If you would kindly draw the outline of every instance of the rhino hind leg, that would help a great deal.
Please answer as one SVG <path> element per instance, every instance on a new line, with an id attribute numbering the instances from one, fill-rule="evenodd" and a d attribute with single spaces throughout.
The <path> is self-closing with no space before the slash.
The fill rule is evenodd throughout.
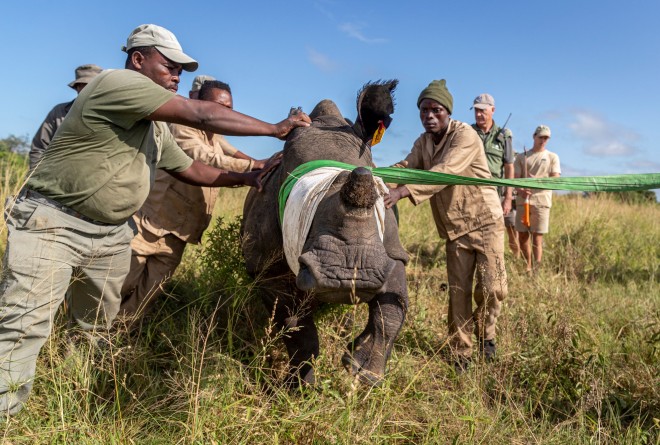
<path id="1" fill-rule="evenodd" d="M 391 274 L 387 286 L 388 292 L 376 296 L 369 303 L 369 315 L 367 325 L 362 333 L 347 345 L 347 351 L 342 358 L 342 363 L 349 373 L 357 377 L 363 383 L 369 385 L 377 385 L 381 383 L 385 373 L 386 365 L 392 350 L 393 344 L 403 324 L 407 310 L 408 302 L 404 264 L 398 260 L 395 268 Z"/>

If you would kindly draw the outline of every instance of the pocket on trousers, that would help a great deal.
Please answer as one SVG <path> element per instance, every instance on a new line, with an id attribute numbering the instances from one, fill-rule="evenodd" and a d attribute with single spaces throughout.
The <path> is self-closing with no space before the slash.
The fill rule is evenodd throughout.
<path id="1" fill-rule="evenodd" d="M 67 218 L 73 218 L 56 209 L 48 207 L 44 205 L 36 205 L 31 214 L 23 219 L 23 224 L 17 227 L 24 229 L 38 231 L 44 231 L 62 228 L 67 228 L 71 226 L 71 221 Z"/>
<path id="2" fill-rule="evenodd" d="M 11 196 L 6 199 L 4 207 L 4 215 L 8 225 L 10 224 L 17 228 L 22 229 L 30 219 L 36 209 L 36 205 L 33 203 L 27 202 L 22 198 L 15 199 Z"/>

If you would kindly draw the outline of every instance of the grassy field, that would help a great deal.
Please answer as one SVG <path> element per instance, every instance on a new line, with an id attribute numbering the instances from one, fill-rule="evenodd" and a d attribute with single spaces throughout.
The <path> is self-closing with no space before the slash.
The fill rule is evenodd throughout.
<path id="1" fill-rule="evenodd" d="M 477 362 L 467 373 L 457 377 L 445 359 L 447 306 L 445 256 L 426 204 L 416 208 L 404 201 L 401 206 L 401 239 L 411 254 L 408 275 L 410 306 L 404 328 L 396 343 L 384 384 L 376 389 L 360 386 L 340 367 L 341 350 L 362 325 L 366 312 L 364 307 L 325 307 L 318 316 L 322 351 L 316 362 L 318 385 L 293 393 L 280 386 L 287 356 L 241 267 L 237 242 L 238 222 L 245 189 L 222 190 L 214 228 L 202 246 L 190 246 L 156 313 L 147 319 L 138 333 L 110 332 L 110 350 L 66 349 L 65 314 L 59 316 L 56 329 L 41 353 L 33 393 L 24 411 L 1 426 L 2 443 L 159 444 L 419 444 L 659 444 L 660 439 L 660 205 L 628 205 L 604 198 L 557 197 L 552 211 L 551 232 L 546 238 L 544 267 L 530 278 L 522 265 L 508 256 L 509 295 L 498 323 L 498 360 L 491 364 Z M 0 164 L 1 200 L 20 185 L 25 168 Z M 0 226 L 0 252 L 4 250 L 5 225 Z"/>

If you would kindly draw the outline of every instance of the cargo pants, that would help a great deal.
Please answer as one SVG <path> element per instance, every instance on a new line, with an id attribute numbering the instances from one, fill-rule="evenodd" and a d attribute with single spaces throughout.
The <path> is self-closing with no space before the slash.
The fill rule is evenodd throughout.
<path id="1" fill-rule="evenodd" d="M 163 291 L 163 285 L 173 274 L 180 263 L 187 243 L 170 233 L 160 236 L 153 234 L 144 228 L 138 218 L 134 217 L 137 226 L 138 232 L 131 242 L 131 248 L 132 252 L 129 271 L 121 291 L 122 300 L 119 314 L 129 325 L 140 320 L 142 316 L 149 312 L 155 304 L 159 296 Z"/>
<path id="2" fill-rule="evenodd" d="M 14 202 L 8 201 L 5 212 L 8 235 L 0 285 L 0 415 L 11 415 L 19 412 L 28 397 L 34 381 L 38 354 L 50 334 L 55 315 L 69 289 L 68 300 L 72 320 L 82 329 L 88 332 L 107 330 L 118 312 L 120 303 L 120 290 L 130 264 L 130 242 L 135 232 L 129 223 L 114 225 L 89 222 L 21 194 Z"/>
<path id="3" fill-rule="evenodd" d="M 472 336 L 473 332 L 479 340 L 495 340 L 496 322 L 501 310 L 501 302 L 508 294 L 507 279 L 504 260 L 504 225 L 501 219 L 496 222 L 470 232 L 452 241 L 447 241 L 446 246 L 449 295 L 448 319 L 450 344 L 455 354 L 470 358 L 473 346 Z M 476 304 L 474 312 L 472 302 L 473 296 Z M 476 287 L 473 281 L 476 276 Z"/>

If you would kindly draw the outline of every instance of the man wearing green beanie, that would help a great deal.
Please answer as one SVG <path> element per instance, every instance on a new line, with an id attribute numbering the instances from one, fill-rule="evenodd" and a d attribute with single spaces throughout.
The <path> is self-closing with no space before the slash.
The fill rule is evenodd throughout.
<path id="1" fill-rule="evenodd" d="M 455 370 L 460 374 L 467 369 L 471 361 L 474 331 L 482 357 L 488 362 L 495 358 L 495 328 L 502 301 L 507 294 L 507 281 L 504 263 L 504 227 L 502 209 L 496 188 L 491 186 L 482 187 L 476 186 L 415 185 L 409 184 L 391 188 L 384 202 L 388 208 L 406 196 L 416 205 L 430 198 L 433 215 L 440 237 L 446 239 L 447 266 L 449 293 L 448 325 Z M 409 155 L 395 166 L 480 178 L 491 177 L 482 143 L 476 131 L 468 124 L 451 119 L 453 99 L 444 79 L 432 81 L 420 94 L 417 103 L 420 113 L 420 119 L 425 131 L 415 142 Z M 472 310 L 472 297 L 476 301 L 476 310 Z M 476 275 L 476 287 L 473 292 L 473 283 Z"/>

